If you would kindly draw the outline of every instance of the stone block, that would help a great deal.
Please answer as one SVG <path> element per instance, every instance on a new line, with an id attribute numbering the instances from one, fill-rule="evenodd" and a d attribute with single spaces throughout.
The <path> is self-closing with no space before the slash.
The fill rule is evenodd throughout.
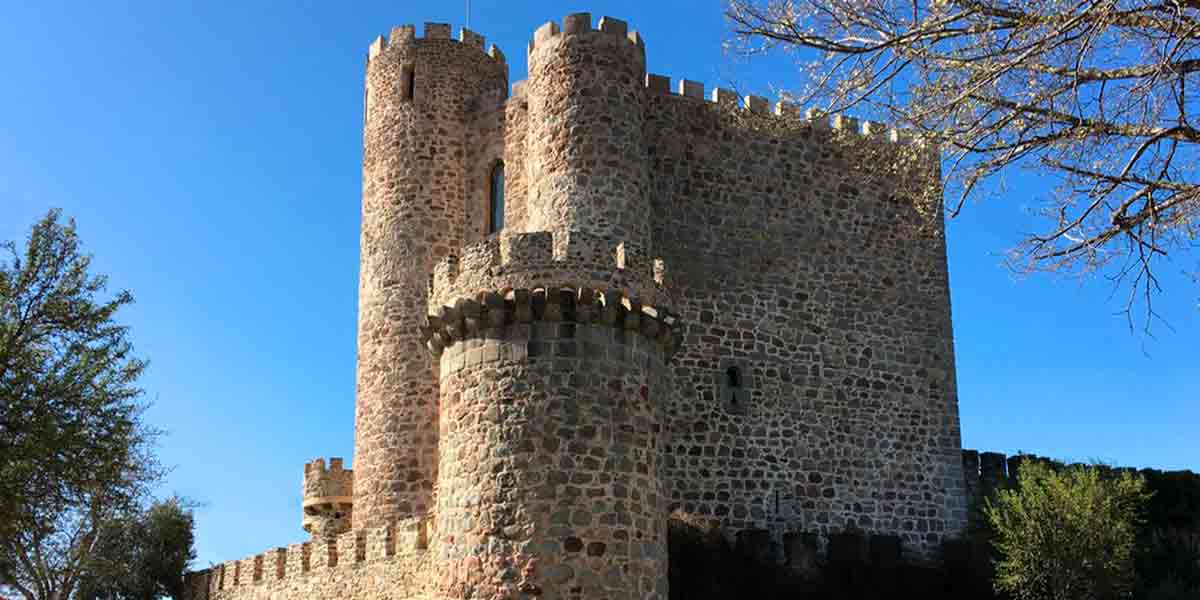
<path id="1" fill-rule="evenodd" d="M 650 92 L 657 94 L 666 95 L 670 95 L 670 79 L 668 76 L 653 74 L 646 74 L 646 86 Z"/>
<path id="2" fill-rule="evenodd" d="M 692 98 L 703 99 L 704 95 L 704 83 L 685 79 L 681 79 L 678 84 L 678 95 Z"/>
<path id="3" fill-rule="evenodd" d="M 424 25 L 423 37 L 427 39 L 451 39 L 451 25 L 444 23 L 436 23 L 426 22 Z"/>

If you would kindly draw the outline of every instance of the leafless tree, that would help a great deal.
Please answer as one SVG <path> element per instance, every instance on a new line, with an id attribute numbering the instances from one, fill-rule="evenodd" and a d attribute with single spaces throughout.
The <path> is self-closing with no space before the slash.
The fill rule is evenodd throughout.
<path id="1" fill-rule="evenodd" d="M 801 84 L 787 94 L 792 101 L 828 112 L 852 111 L 909 129 L 941 146 L 949 215 L 957 215 L 967 199 L 1000 193 L 1010 167 L 1031 167 L 1057 182 L 1037 204 L 1042 223 L 1010 252 L 1010 264 L 1021 270 L 1062 272 L 1074 276 L 1104 275 L 1128 295 L 1125 310 L 1139 304 L 1153 317 L 1150 301 L 1167 259 L 1194 248 L 1200 231 L 1200 110 L 1195 91 L 1200 81 L 1200 0 L 727 0 L 735 49 L 752 54 L 780 50 L 795 54 Z"/>

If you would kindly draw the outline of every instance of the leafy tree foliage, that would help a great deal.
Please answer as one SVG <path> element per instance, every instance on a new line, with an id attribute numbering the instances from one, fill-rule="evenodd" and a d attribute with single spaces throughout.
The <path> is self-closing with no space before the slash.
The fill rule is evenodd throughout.
<path id="1" fill-rule="evenodd" d="M 1029 167 L 1058 181 L 1057 187 L 1037 204 L 1043 225 L 1025 237 L 1011 255 L 1013 266 L 1021 269 L 1058 271 L 1074 275 L 1105 274 L 1128 290 L 1130 305 L 1159 289 L 1156 269 L 1168 256 L 1194 249 L 1200 227 L 1200 104 L 1195 91 L 1200 81 L 1200 0 L 727 0 L 738 48 L 752 54 L 773 50 L 791 52 L 798 62 L 800 85 L 787 94 L 795 102 L 829 112 L 848 111 L 897 124 L 944 151 L 946 186 L 956 197 L 950 213 L 957 214 L 967 199 L 1003 190 L 1004 172 L 1016 177 L 1009 167 Z"/>
<path id="2" fill-rule="evenodd" d="M 994 544 L 1002 556 L 996 566 L 996 586 L 1019 600 L 1102 600 L 1129 597 L 1134 585 L 1134 554 L 1142 510 L 1149 497 L 1142 477 L 1124 471 L 1105 478 L 1098 468 L 1081 466 L 1058 468 L 1046 463 L 1030 461 L 1020 465 L 1017 487 L 997 490 L 995 500 L 989 500 L 984 511 L 995 532 Z"/>
<path id="3" fill-rule="evenodd" d="M 136 385 L 146 363 L 133 355 L 127 328 L 113 321 L 117 310 L 133 301 L 128 291 L 103 300 L 106 278 L 90 272 L 91 257 L 82 253 L 73 221 L 61 223 L 59 211 L 52 211 L 34 225 L 22 252 L 11 241 L 0 246 L 9 256 L 0 263 L 0 589 L 9 588 L 29 600 L 70 598 L 93 550 L 102 543 L 101 526 L 110 519 L 139 507 L 149 486 L 162 474 L 149 449 L 156 433 L 142 423 L 141 389 Z"/>
<path id="4" fill-rule="evenodd" d="M 100 541 L 89 559 L 85 575 L 82 579 L 77 597 L 81 600 L 155 600 L 165 597 L 177 598 L 181 596 L 182 577 L 191 561 L 195 558 L 192 511 L 186 501 L 176 497 L 152 504 L 146 511 L 107 520 L 101 528 Z"/>

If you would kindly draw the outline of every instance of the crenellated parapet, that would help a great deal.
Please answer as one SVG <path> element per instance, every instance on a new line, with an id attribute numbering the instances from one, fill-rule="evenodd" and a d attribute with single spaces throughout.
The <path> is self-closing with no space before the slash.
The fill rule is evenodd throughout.
<path id="1" fill-rule="evenodd" d="M 816 131 L 848 133 L 895 144 L 908 145 L 915 141 L 914 132 L 877 121 L 863 120 L 843 114 L 823 112 L 816 109 L 805 109 L 785 99 L 773 101 L 760 95 L 743 95 L 732 89 L 716 87 L 707 93 L 704 82 L 681 78 L 674 82 L 669 75 L 644 73 L 644 87 L 650 96 L 659 96 L 706 103 L 758 115 L 771 115 L 799 121 Z M 549 21 L 537 29 L 527 48 L 531 69 L 540 52 L 559 51 L 561 45 L 576 43 L 603 43 L 608 46 L 630 49 L 644 58 L 645 42 L 637 31 L 630 31 L 626 22 L 610 17 L 602 17 L 593 28 L 590 13 L 576 13 L 563 18 L 561 27 L 557 22 Z M 527 80 L 513 83 L 513 96 L 524 96 L 528 87 Z"/>
<path id="2" fill-rule="evenodd" d="M 768 98 L 756 95 L 742 95 L 731 89 L 716 87 L 706 94 L 705 83 L 681 78 L 673 86 L 671 76 L 647 73 L 645 85 L 650 96 L 664 97 L 705 104 L 751 115 L 771 116 L 789 120 L 817 132 L 837 132 L 893 144 L 910 145 L 916 141 L 912 131 L 898 128 L 877 121 L 863 120 L 843 114 L 822 112 L 812 108 L 804 110 L 798 105 L 783 99 L 772 102 Z"/>
<path id="3" fill-rule="evenodd" d="M 591 41 L 619 47 L 627 47 L 641 54 L 644 62 L 644 42 L 637 31 L 630 31 L 625 21 L 607 16 L 600 18 L 595 27 L 592 26 L 592 17 L 590 13 L 574 13 L 564 17 L 561 28 L 556 21 L 548 21 L 537 29 L 527 48 L 527 54 L 532 56 L 536 50 L 543 49 L 549 46 L 566 42 L 569 36 L 585 36 Z"/>
<path id="4" fill-rule="evenodd" d="M 302 508 L 303 512 L 302 523 L 304 530 L 312 535 L 314 539 L 335 537 L 349 530 L 352 518 L 354 474 L 352 470 L 343 468 L 343 460 L 339 458 L 331 458 L 327 468 L 324 459 L 317 459 L 305 465 L 304 471 Z"/>
<path id="5" fill-rule="evenodd" d="M 475 48 L 498 63 L 506 65 L 506 57 L 496 45 L 486 46 L 485 36 L 465 28 L 460 28 L 456 39 L 451 35 L 452 28 L 450 24 L 425 22 L 423 26 L 422 36 L 418 36 L 415 25 L 407 24 L 394 26 L 388 37 L 378 36 L 370 45 L 368 51 L 368 61 L 372 60 L 381 55 L 390 48 L 404 45 L 417 43 L 421 40 L 440 40 L 457 42 L 466 47 Z"/>
<path id="6" fill-rule="evenodd" d="M 316 589 L 321 583 L 349 577 L 367 566 L 376 566 L 398 572 L 420 572 L 427 546 L 426 520 L 413 518 L 402 520 L 389 526 L 343 533 L 335 537 L 280 547 L 240 560 L 227 561 L 207 569 L 188 573 L 184 579 L 185 599 L 190 600 L 215 600 L 246 597 L 257 588 L 266 590 L 275 586 L 301 590 L 310 585 L 313 591 L 305 597 L 326 597 Z M 406 585 L 417 587 L 418 582 L 408 581 Z"/>
<path id="7" fill-rule="evenodd" d="M 577 231 L 553 232 L 516 232 L 502 231 L 440 260 L 433 269 L 430 292 L 430 306 L 437 306 L 486 290 L 507 290 L 540 286 L 583 286 L 601 289 L 614 289 L 650 304 L 666 303 L 664 287 L 667 275 L 665 262 L 650 256 L 642 245 L 626 241 L 614 242 L 608 239 Z"/>
<path id="8" fill-rule="evenodd" d="M 650 259 L 640 248 L 623 242 L 615 244 L 580 232 L 535 232 L 531 233 L 504 233 L 463 248 L 461 252 L 438 261 L 432 276 L 429 313 L 421 335 L 428 349 L 436 355 L 454 342 L 501 329 L 507 325 L 542 321 L 604 324 L 636 332 L 660 343 L 668 355 L 677 347 L 680 333 L 675 316 L 668 309 L 669 301 L 663 290 L 666 271 L 663 261 Z"/>

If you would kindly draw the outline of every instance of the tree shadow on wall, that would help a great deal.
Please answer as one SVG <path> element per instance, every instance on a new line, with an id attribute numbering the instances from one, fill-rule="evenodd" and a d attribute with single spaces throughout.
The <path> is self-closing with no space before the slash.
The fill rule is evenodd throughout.
<path id="1" fill-rule="evenodd" d="M 981 571 L 978 565 L 990 562 L 971 541 L 949 543 L 944 547 L 945 559 L 939 568 L 899 562 L 899 540 L 888 536 L 875 536 L 869 539 L 857 531 L 831 536 L 829 558 L 819 559 L 790 556 L 784 565 L 777 562 L 761 543 L 747 543 L 755 536 L 739 536 L 737 544 L 731 544 L 715 522 L 676 511 L 669 521 L 669 579 L 671 600 L 882 600 L 917 598 L 924 600 L 995 600 L 990 585 L 990 569 Z"/>

